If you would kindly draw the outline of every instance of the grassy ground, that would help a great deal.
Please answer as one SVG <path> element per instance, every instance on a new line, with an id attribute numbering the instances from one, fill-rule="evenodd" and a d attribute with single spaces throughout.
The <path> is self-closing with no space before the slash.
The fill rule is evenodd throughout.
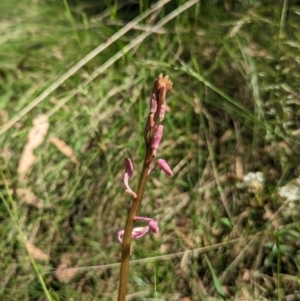
<path id="1" fill-rule="evenodd" d="M 116 1 L 50 1 L 15 0 L 0 2 L 0 162 L 3 176 L 0 182 L 1 201 L 0 300 L 116 300 L 120 255 L 120 246 L 116 238 L 116 232 L 124 227 L 131 199 L 125 194 L 122 180 L 124 157 L 131 157 L 136 171 L 131 186 L 136 187 L 144 153 L 142 136 L 153 82 L 159 73 L 168 74 L 175 85 L 168 98 L 168 110 L 165 122 L 165 135 L 159 153 L 173 167 L 174 177 L 170 179 L 156 171 L 148 184 L 140 214 L 155 217 L 159 222 L 160 234 L 147 236 L 133 243 L 131 258 L 132 262 L 128 287 L 128 300 L 298 300 L 300 295 L 299 272 L 300 268 L 298 203 L 300 199 L 299 162 L 299 112 L 300 42 L 299 7 L 295 1 L 245 1 L 200 1 L 184 11 L 177 11 L 178 7 L 191 1 L 167 1 L 158 9 L 121 34 L 105 49 L 97 49 L 133 19 L 150 10 L 150 1 L 128 1 L 121 5 Z M 46 127 L 35 132 L 40 138 L 35 147 L 25 147 L 34 121 L 40 114 Z M 33 164 L 22 174 L 20 165 L 24 149 L 34 151 Z M 166 15 L 174 13 L 173 19 L 163 24 Z M 95 49 L 97 55 L 83 59 Z"/>

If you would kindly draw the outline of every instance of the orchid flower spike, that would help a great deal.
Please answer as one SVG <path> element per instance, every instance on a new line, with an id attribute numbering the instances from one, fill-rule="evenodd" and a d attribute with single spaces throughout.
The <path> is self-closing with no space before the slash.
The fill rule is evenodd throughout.
<path id="1" fill-rule="evenodd" d="M 150 232 L 154 233 L 158 233 L 159 231 L 159 229 L 157 221 L 153 219 L 145 217 L 142 217 L 136 216 L 135 219 L 136 220 L 148 221 L 149 222 L 147 226 L 141 227 L 137 227 L 133 228 L 132 234 L 132 238 L 134 239 L 138 239 L 140 238 L 150 231 Z M 123 243 L 123 239 L 122 238 L 124 234 L 125 230 L 120 230 L 117 235 L 118 237 L 118 239 L 121 244 Z"/>
<path id="2" fill-rule="evenodd" d="M 129 185 L 129 179 L 132 177 L 133 173 L 133 166 L 131 161 L 130 158 L 125 158 L 125 171 L 123 179 L 126 189 L 125 191 L 129 194 L 134 198 L 138 197 L 137 196 L 137 194 L 133 191 Z"/>

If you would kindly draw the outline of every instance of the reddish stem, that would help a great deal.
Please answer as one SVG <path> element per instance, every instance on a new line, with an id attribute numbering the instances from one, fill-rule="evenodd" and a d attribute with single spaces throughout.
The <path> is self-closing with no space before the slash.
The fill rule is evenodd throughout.
<path id="1" fill-rule="evenodd" d="M 133 202 L 126 221 L 125 230 L 123 238 L 122 251 L 121 263 L 120 276 L 119 288 L 118 297 L 118 301 L 125 301 L 126 295 L 128 278 L 129 270 L 129 261 L 130 249 L 132 238 L 132 233 L 134 226 L 135 220 L 135 216 L 136 216 L 142 200 L 145 187 L 148 176 L 149 167 L 153 159 L 151 161 L 151 155 L 152 151 L 151 149 L 147 149 L 142 170 L 139 181 L 137 193 L 137 198 L 133 200 Z"/>

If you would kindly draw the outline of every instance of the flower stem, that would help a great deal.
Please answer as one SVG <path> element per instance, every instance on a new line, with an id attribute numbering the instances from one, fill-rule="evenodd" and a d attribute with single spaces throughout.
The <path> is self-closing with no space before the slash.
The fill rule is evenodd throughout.
<path id="1" fill-rule="evenodd" d="M 129 270 L 129 260 L 130 250 L 132 239 L 132 233 L 134 226 L 135 221 L 134 219 L 137 214 L 139 208 L 142 200 L 144 191 L 148 176 L 148 171 L 151 163 L 153 159 L 152 156 L 152 151 L 150 147 L 147 147 L 147 149 L 139 181 L 137 192 L 137 198 L 134 199 L 126 221 L 125 230 L 123 238 L 122 251 L 121 261 L 120 278 L 118 296 L 118 301 L 125 301 L 126 295 L 128 278 Z"/>

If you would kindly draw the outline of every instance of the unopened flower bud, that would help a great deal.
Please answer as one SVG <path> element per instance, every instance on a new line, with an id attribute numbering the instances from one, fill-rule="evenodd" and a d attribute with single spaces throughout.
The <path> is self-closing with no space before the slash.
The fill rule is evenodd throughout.
<path id="1" fill-rule="evenodd" d="M 158 233 L 159 231 L 159 229 L 157 221 L 153 220 L 151 220 L 148 225 L 149 226 L 149 230 L 153 233 Z"/>
<path id="2" fill-rule="evenodd" d="M 162 104 L 159 111 L 159 117 L 160 123 L 164 118 L 166 109 L 166 105 L 164 104 Z"/>
<path id="3" fill-rule="evenodd" d="M 162 83 L 160 89 L 159 87 L 158 96 L 158 102 L 160 105 L 164 103 L 167 91 L 166 86 L 166 84 L 164 83 Z"/>
<path id="4" fill-rule="evenodd" d="M 163 170 L 167 175 L 172 176 L 173 176 L 173 173 L 170 167 L 167 162 L 163 159 L 158 159 L 157 161 L 157 165 L 161 168 L 159 169 Z"/>
<path id="5" fill-rule="evenodd" d="M 157 110 L 157 101 L 155 95 L 155 93 L 153 93 L 150 100 L 150 112 L 151 114 L 155 114 Z"/>
<path id="6" fill-rule="evenodd" d="M 152 151 L 153 156 L 157 155 L 156 154 L 161 141 L 163 133 L 163 126 L 161 125 L 160 124 L 157 128 L 155 133 L 153 137 L 151 145 Z"/>

